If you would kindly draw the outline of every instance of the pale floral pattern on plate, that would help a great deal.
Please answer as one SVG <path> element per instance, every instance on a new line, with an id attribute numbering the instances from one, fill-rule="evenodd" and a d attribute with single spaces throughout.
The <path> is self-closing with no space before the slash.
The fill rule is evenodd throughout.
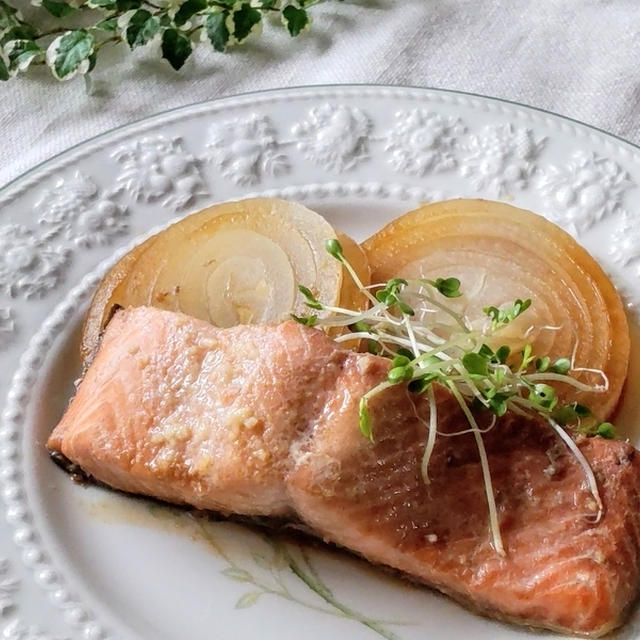
<path id="1" fill-rule="evenodd" d="M 552 221 L 564 226 L 576 234 L 585 231 L 606 216 L 619 210 L 626 191 L 634 185 L 628 173 L 615 162 L 596 153 L 579 150 L 573 153 L 569 162 L 564 166 L 551 165 L 541 173 L 537 183 L 546 208 L 545 212 Z"/>
<path id="2" fill-rule="evenodd" d="M 424 109 L 416 109 L 406 111 L 399 111 L 395 114 L 396 122 L 394 126 L 385 136 L 385 149 L 389 154 L 388 161 L 396 171 L 411 175 L 424 175 L 429 171 L 444 171 L 455 167 L 457 163 L 455 152 L 456 141 L 466 129 L 459 118 L 441 115 Z"/>
<path id="3" fill-rule="evenodd" d="M 20 294 L 27 298 L 40 296 L 57 285 L 70 256 L 70 250 L 52 243 L 45 238 L 35 234 L 23 225 L 11 224 L 0 228 L 0 290 L 13 297 Z"/>
<path id="4" fill-rule="evenodd" d="M 42 212 L 39 217 L 39 223 L 42 225 L 47 239 L 63 233 L 65 238 L 79 246 L 87 248 L 108 244 L 114 237 L 127 231 L 126 210 L 100 192 L 94 181 L 78 171 L 70 179 L 60 179 L 53 188 L 44 190 L 40 198 L 35 205 L 37 210 Z"/>
<path id="5" fill-rule="evenodd" d="M 186 514 L 169 506 L 148 504 L 149 513 L 155 518 L 174 522 L 176 512 L 189 526 L 190 535 L 206 544 L 223 563 L 220 573 L 230 580 L 243 585 L 243 593 L 239 595 L 235 603 L 235 609 L 247 609 L 271 597 L 277 597 L 302 606 L 312 611 L 350 621 L 364 626 L 386 640 L 399 640 L 398 636 L 388 628 L 406 623 L 376 619 L 358 611 L 336 596 L 316 566 L 316 559 L 307 545 L 297 543 L 276 532 L 250 528 L 230 522 L 216 522 L 201 514 Z"/>
<path id="6" fill-rule="evenodd" d="M 180 138 L 170 139 L 161 135 L 144 138 L 130 145 L 118 149 L 113 155 L 122 165 L 122 170 L 116 179 L 118 186 L 115 191 L 124 191 L 136 201 L 151 202 L 159 201 L 161 205 L 177 210 L 190 204 L 197 196 L 209 195 L 200 172 L 198 160 L 191 154 L 187 152 Z"/>
<path id="7" fill-rule="evenodd" d="M 472 134 L 464 143 L 460 143 L 461 152 L 460 172 L 463 177 L 468 178 L 476 191 L 485 191 L 490 197 L 503 197 L 526 188 L 536 170 L 535 161 L 546 142 L 546 137 L 536 137 L 531 129 L 519 127 L 509 124 L 483 126 L 478 134 Z"/>
<path id="8" fill-rule="evenodd" d="M 239 185 L 255 184 L 264 176 L 277 176 L 287 172 L 290 168 L 286 156 L 280 152 L 275 130 L 269 117 L 252 114 L 247 117 L 213 124 L 209 129 L 209 140 L 205 158 L 216 166 L 223 175 Z"/>
<path id="9" fill-rule="evenodd" d="M 336 106 L 329 104 L 324 104 L 309 110 L 306 119 L 292 126 L 292 132 L 296 139 L 296 146 L 305 158 L 328 171 L 343 171 L 351 169 L 368 157 L 368 137 L 372 128 L 371 120 L 361 109 L 344 105 Z"/>

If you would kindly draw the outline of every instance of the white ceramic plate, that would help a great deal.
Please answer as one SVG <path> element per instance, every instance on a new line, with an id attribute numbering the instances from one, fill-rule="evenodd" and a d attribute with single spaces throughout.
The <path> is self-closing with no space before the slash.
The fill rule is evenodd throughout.
<path id="1" fill-rule="evenodd" d="M 275 91 L 231 98 L 172 111 L 98 137 L 38 167 L 0 192 L 0 398 L 6 398 L 0 430 L 0 480 L 6 515 L 0 524 L 0 637 L 9 640 L 49 640 L 54 638 L 175 640 L 328 638 L 517 638 L 531 632 L 479 618 L 429 590 L 414 587 L 340 553 L 281 542 L 270 544 L 262 535 L 234 524 L 197 521 L 182 513 L 99 489 L 77 486 L 49 460 L 43 443 L 69 400 L 78 371 L 77 344 L 79 323 L 95 285 L 108 264 L 150 230 L 213 202 L 259 194 L 301 200 L 357 239 L 363 239 L 390 219 L 424 201 L 459 196 L 497 198 L 543 213 L 575 234 L 616 279 L 631 309 L 640 296 L 640 149 L 578 123 L 532 109 L 485 98 L 442 91 L 373 87 L 324 87 Z M 632 387 L 619 423 L 637 445 L 640 431 L 638 395 Z M 640 364 L 635 358 L 630 383 L 637 386 Z M 634 621 L 621 634 L 636 638 Z"/>

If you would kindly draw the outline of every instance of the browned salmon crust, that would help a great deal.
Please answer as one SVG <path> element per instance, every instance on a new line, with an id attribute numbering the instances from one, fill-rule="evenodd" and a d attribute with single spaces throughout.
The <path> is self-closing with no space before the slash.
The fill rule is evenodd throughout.
<path id="1" fill-rule="evenodd" d="M 385 377 L 389 364 L 384 358 L 345 351 L 319 331 L 289 321 L 277 326 L 248 326 L 220 329 L 183 315 L 144 307 L 118 312 L 107 329 L 99 351 L 67 411 L 48 441 L 49 450 L 61 453 L 96 479 L 115 488 L 199 508 L 252 516 L 298 518 L 325 539 L 436 588 L 489 615 L 543 627 L 599 636 L 619 624 L 638 590 L 640 537 L 640 456 L 629 443 L 592 438 L 577 441 L 597 476 L 606 514 L 597 525 L 591 520 L 596 506 L 585 485 L 582 470 L 557 436 L 542 423 L 513 418 L 501 420 L 485 438 L 507 556 L 501 557 L 491 547 L 484 485 L 473 436 L 439 437 L 430 467 L 431 483 L 425 486 L 419 470 L 425 440 L 424 407 L 415 407 L 405 388 L 392 387 L 372 403 L 375 444 L 362 437 L 358 427 L 358 403 L 361 395 Z M 439 429 L 452 434 L 465 424 L 443 393 Z"/>

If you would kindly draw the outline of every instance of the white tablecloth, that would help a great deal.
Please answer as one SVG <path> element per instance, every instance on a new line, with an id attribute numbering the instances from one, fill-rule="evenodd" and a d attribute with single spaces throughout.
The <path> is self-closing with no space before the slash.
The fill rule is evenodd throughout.
<path id="1" fill-rule="evenodd" d="M 640 142 L 640 6 L 637 0 L 369 0 L 347 0 L 343 3 L 330 1 L 312 9 L 314 22 L 312 30 L 293 40 L 281 28 L 268 25 L 261 36 L 227 54 L 216 54 L 203 44 L 179 74 L 174 72 L 151 51 L 138 50 L 132 55 L 120 48 L 103 51 L 94 75 L 94 94 L 88 97 L 82 77 L 60 84 L 41 69 L 0 85 L 0 186 L 29 168 L 76 143 L 114 127 L 169 108 L 246 91 L 287 86 L 332 83 L 373 83 L 419 85 L 461 90 L 510 99 L 561 113 L 597 126 L 635 142 Z"/>

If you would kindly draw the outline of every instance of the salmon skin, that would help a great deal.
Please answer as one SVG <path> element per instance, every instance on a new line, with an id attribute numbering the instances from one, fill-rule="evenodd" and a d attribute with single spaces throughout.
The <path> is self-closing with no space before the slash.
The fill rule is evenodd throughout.
<path id="1" fill-rule="evenodd" d="M 362 395 L 386 377 L 389 360 L 344 350 L 320 331 L 289 321 L 275 326 L 239 326 L 222 330 L 182 314 L 142 307 L 119 311 L 108 326 L 97 355 L 66 412 L 48 440 L 49 450 L 70 460 L 95 479 L 120 490 L 223 513 L 299 520 L 324 540 L 349 549 L 374 563 L 386 565 L 445 593 L 484 614 L 529 625 L 593 636 L 604 634 L 621 623 L 639 589 L 640 459 L 637 451 L 626 442 L 580 437 L 576 441 L 597 477 L 605 511 L 599 523 L 593 521 L 595 506 L 578 463 L 551 429 L 538 422 L 506 417 L 484 436 L 506 554 L 500 557 L 492 547 L 480 462 L 472 435 L 439 436 L 431 462 L 429 486 L 421 478 L 420 466 L 426 435 L 422 405 L 415 405 L 404 386 L 394 386 L 371 401 L 375 444 L 360 435 L 357 406 Z M 442 393 L 439 431 L 452 433 L 465 427 L 456 410 L 443 410 L 449 400 Z"/>

